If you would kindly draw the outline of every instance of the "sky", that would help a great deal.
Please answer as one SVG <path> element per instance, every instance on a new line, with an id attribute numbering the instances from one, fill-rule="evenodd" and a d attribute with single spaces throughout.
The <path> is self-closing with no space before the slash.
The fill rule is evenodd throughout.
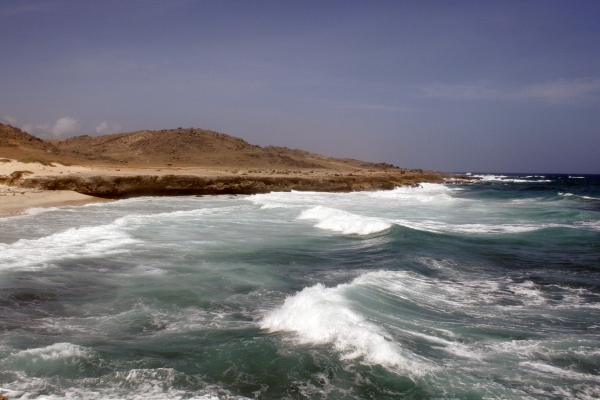
<path id="1" fill-rule="evenodd" d="M 600 1 L 400 1 L 270 1 L 112 0 L 88 2 L 64 0 L 0 0 L 0 120 L 43 138 L 51 138 L 185 127 L 208 129 L 240 137 L 253 144 L 285 146 L 336 156 L 391 163 L 402 167 L 464 172 L 600 173 Z"/>

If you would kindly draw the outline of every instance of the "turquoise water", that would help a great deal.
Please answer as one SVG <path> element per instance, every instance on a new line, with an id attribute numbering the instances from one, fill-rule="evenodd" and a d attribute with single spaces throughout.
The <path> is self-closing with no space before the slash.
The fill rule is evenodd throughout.
<path id="1" fill-rule="evenodd" d="M 480 183 L 469 185 L 424 184 L 418 188 L 340 194 L 300 192 L 263 194 L 254 196 L 146 197 L 75 207 L 30 210 L 27 215 L 0 219 L 0 393 L 11 399 L 164 399 L 295 398 L 522 399 L 600 398 L 600 178 L 593 176 L 484 176 Z"/>

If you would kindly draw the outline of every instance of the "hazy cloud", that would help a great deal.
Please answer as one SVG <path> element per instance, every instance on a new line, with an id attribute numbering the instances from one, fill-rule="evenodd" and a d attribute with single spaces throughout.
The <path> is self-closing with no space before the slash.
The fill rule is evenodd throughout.
<path id="1" fill-rule="evenodd" d="M 553 103 L 560 103 L 569 102 L 587 99 L 595 94 L 600 94 L 600 79 L 590 80 L 577 79 L 575 80 L 562 80 L 540 84 L 531 85 L 523 89 L 518 95 L 519 97 L 537 99 Z"/>
<path id="2" fill-rule="evenodd" d="M 51 130 L 54 135 L 58 137 L 63 136 L 73 135 L 79 131 L 81 127 L 77 120 L 69 117 L 64 117 L 58 119 Z"/>
<path id="3" fill-rule="evenodd" d="M 44 2 L 46 3 L 30 4 L 21 4 L 13 6 L 4 7 L 0 7 L 0 16 L 16 16 L 26 14 L 41 12 L 50 11 L 53 7 L 52 2 Z"/>
<path id="4" fill-rule="evenodd" d="M 41 137 L 51 137 L 50 124 L 42 124 L 36 125 L 28 123 L 21 127 L 21 131 L 22 130 L 30 134 L 34 135 L 34 134 Z"/>
<path id="5" fill-rule="evenodd" d="M 491 99 L 500 97 L 500 93 L 495 90 L 488 88 L 486 84 L 468 85 L 457 85 L 435 84 L 424 88 L 425 93 L 422 97 L 443 98 L 448 98 L 460 100 L 487 99 Z"/>
<path id="6" fill-rule="evenodd" d="M 414 111 L 414 108 L 402 106 L 398 106 L 381 104 L 368 103 L 362 102 L 348 102 L 344 101 L 342 102 L 337 102 L 336 108 L 345 109 L 352 109 L 372 111 L 378 111 L 401 112 L 407 112 Z"/>
<path id="7" fill-rule="evenodd" d="M 11 125 L 15 127 L 18 122 L 17 118 L 7 115 L 6 115 L 2 118 L 6 121 Z"/>
<path id="8" fill-rule="evenodd" d="M 21 130 L 33 135 L 35 135 L 39 137 L 52 139 L 58 137 L 70 136 L 79 133 L 81 126 L 77 120 L 69 117 L 64 117 L 56 120 L 54 124 L 47 123 L 43 124 L 37 124 L 27 123 L 21 126 Z M 3 119 L 8 120 L 7 115 Z M 16 118 L 12 120 L 16 123 Z"/>
<path id="9" fill-rule="evenodd" d="M 21 127 L 21 130 L 26 132 L 30 134 L 34 134 L 36 129 L 36 127 L 32 124 L 26 124 Z"/>
<path id="10" fill-rule="evenodd" d="M 109 134 L 118 133 L 122 132 L 122 128 L 120 125 L 116 124 L 109 125 L 107 122 L 101 122 L 95 129 L 97 134 L 102 135 Z"/>
<path id="11" fill-rule="evenodd" d="M 457 85 L 435 84 L 424 88 L 424 93 L 421 97 L 438 98 L 445 98 L 459 100 L 479 100 L 483 99 L 498 100 L 537 100 L 555 104 L 562 103 L 569 103 L 591 99 L 595 94 L 600 94 L 600 79 L 573 79 L 571 80 L 561 80 L 529 85 L 516 89 L 505 89 L 493 88 L 487 83 L 467 85 Z"/>

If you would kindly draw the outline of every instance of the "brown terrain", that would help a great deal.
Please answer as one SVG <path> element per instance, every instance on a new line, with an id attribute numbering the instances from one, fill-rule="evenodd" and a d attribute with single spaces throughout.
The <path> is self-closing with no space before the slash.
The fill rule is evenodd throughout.
<path id="1" fill-rule="evenodd" d="M 373 163 L 350 159 L 334 158 L 299 150 L 271 146 L 261 147 L 232 136 L 207 130 L 188 128 L 152 131 L 141 131 L 92 137 L 87 135 L 60 140 L 42 140 L 9 125 L 0 124 L 0 183 L 8 187 L 41 190 L 71 190 L 83 194 L 108 198 L 117 198 L 141 195 L 228 194 L 245 194 L 292 190 L 339 191 L 390 189 L 402 185 L 415 185 L 421 182 L 442 182 L 447 178 L 467 178 L 433 171 L 402 169 L 386 163 Z"/>

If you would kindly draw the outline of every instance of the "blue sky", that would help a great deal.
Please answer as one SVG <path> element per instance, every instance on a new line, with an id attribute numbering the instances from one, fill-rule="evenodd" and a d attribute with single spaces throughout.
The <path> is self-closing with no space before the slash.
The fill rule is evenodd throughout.
<path id="1" fill-rule="evenodd" d="M 28 1 L 1 0 L 0 9 L 0 119 L 44 138 L 195 126 L 241 137 L 254 144 L 287 146 L 337 156 L 383 161 L 406 167 L 458 171 L 600 173 L 600 1 L 188 1 L 119 0 L 86 2 L 62 0 Z"/>

